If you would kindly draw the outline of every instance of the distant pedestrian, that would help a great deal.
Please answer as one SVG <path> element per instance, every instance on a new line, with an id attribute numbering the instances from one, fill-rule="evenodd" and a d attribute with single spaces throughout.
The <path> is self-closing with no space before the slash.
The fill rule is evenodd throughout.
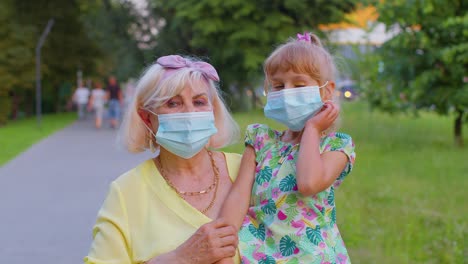
<path id="1" fill-rule="evenodd" d="M 117 82 L 116 78 L 114 76 L 110 76 L 108 81 L 107 92 L 108 97 L 109 101 L 108 109 L 109 111 L 109 116 L 112 128 L 117 128 L 118 126 L 121 114 L 121 107 L 123 104 L 123 98 L 122 93 L 120 87 Z"/>
<path id="2" fill-rule="evenodd" d="M 90 92 L 88 88 L 84 86 L 82 82 L 79 82 L 78 88 L 75 91 L 73 95 L 73 102 L 76 103 L 78 110 L 78 116 L 80 120 L 84 119 L 86 116 L 86 109 L 88 102 L 90 94 Z"/>
<path id="3" fill-rule="evenodd" d="M 89 110 L 93 109 L 95 113 L 95 125 L 97 129 L 101 128 L 104 111 L 105 104 L 107 100 L 107 95 L 105 91 L 104 91 L 102 87 L 102 83 L 100 81 L 96 81 L 94 86 L 96 87 L 92 90 L 91 95 L 88 106 L 88 110 Z"/>

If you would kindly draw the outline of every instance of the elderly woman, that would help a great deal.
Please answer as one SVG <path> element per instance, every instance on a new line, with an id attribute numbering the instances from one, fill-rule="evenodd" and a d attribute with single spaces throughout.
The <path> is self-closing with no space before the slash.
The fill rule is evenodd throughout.
<path id="1" fill-rule="evenodd" d="M 156 153 L 154 158 L 146 161 L 121 176 L 111 184 L 107 197 L 98 214 L 97 222 L 93 230 L 94 239 L 88 256 L 84 258 L 85 263 L 213 263 L 225 257 L 234 257 L 236 263 L 237 234 L 236 229 L 222 220 L 215 220 L 224 200 L 228 193 L 237 174 L 241 155 L 211 150 L 225 146 L 237 140 L 239 133 L 238 127 L 223 104 L 216 85 L 219 80 L 216 70 L 208 63 L 175 55 L 160 57 L 156 63 L 149 67 L 139 81 L 134 98 L 121 129 L 121 138 L 130 152 L 139 152 L 149 149 Z"/>

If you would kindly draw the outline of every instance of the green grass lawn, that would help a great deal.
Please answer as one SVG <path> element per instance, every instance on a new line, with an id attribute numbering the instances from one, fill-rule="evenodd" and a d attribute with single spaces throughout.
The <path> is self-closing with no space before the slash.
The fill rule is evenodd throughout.
<path id="1" fill-rule="evenodd" d="M 62 113 L 60 114 L 45 115 L 42 119 L 41 128 L 39 129 L 35 118 L 30 118 L 22 120 L 9 122 L 6 126 L 0 128 L 0 166 L 1 166 L 19 154 L 27 149 L 35 143 L 56 131 L 61 129 L 75 120 L 76 120 L 76 113 Z"/>
<path id="2" fill-rule="evenodd" d="M 465 241 L 468 236 L 468 207 L 465 203 L 468 199 L 468 147 L 460 149 L 454 147 L 453 134 L 453 117 L 443 117 L 428 113 L 423 113 L 420 118 L 400 115 L 392 116 L 378 112 L 369 112 L 365 103 L 354 102 L 342 104 L 342 123 L 340 131 L 350 134 L 355 142 L 357 155 L 354 170 L 336 192 L 337 213 L 338 223 L 353 262 L 361 264 L 442 263 L 468 263 L 468 250 Z M 249 123 L 268 123 L 278 127 L 274 122 L 264 118 L 261 111 L 234 115 L 242 129 Z M 243 143 L 228 147 L 227 151 L 242 152 Z M 464 140 L 468 145 L 468 127 L 464 125 Z"/>

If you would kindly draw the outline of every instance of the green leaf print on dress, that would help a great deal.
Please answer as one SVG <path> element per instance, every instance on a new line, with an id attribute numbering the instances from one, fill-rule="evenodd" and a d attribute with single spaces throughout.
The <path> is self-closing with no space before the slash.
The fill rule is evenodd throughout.
<path id="1" fill-rule="evenodd" d="M 296 248 L 296 244 L 289 236 L 285 235 L 287 236 L 282 237 L 280 241 L 280 251 L 283 257 L 284 256 L 289 256 L 293 254 L 297 247 Z"/>
<path id="2" fill-rule="evenodd" d="M 343 144 L 343 140 L 340 138 L 336 137 L 332 139 L 330 139 L 329 144 L 332 150 L 335 150 L 341 148 Z"/>
<path id="3" fill-rule="evenodd" d="M 266 214 L 275 214 L 277 210 L 276 205 L 273 199 L 269 199 L 266 204 L 261 207 L 261 210 Z"/>
<path id="4" fill-rule="evenodd" d="M 248 228 L 251 234 L 262 241 L 266 240 L 265 239 L 265 226 L 262 222 L 257 229 L 253 224 L 250 224 Z"/>
<path id="5" fill-rule="evenodd" d="M 290 174 L 284 178 L 280 182 L 279 187 L 281 191 L 286 192 L 293 190 L 296 185 L 296 181 L 295 177 L 291 174 Z"/>
<path id="6" fill-rule="evenodd" d="M 321 241 L 322 243 L 323 239 L 320 230 L 320 226 L 317 225 L 315 228 L 315 229 L 308 227 L 306 229 L 306 233 L 307 237 L 313 244 L 318 245 Z"/>
<path id="7" fill-rule="evenodd" d="M 267 167 L 262 168 L 258 173 L 255 180 L 258 185 L 261 185 L 266 182 L 269 182 L 271 178 L 272 174 L 272 170 L 270 167 L 266 166 Z"/>
<path id="8" fill-rule="evenodd" d="M 273 257 L 269 256 L 265 256 L 264 258 L 260 259 L 258 263 L 261 264 L 276 264 L 276 262 Z"/>

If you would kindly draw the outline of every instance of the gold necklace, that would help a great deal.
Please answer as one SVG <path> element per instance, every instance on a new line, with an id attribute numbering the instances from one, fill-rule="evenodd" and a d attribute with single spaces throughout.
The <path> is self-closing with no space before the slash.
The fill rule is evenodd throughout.
<path id="1" fill-rule="evenodd" d="M 191 192 L 179 191 L 169 179 L 166 175 L 160 159 L 160 156 L 157 157 L 158 166 L 160 169 L 161 175 L 166 181 L 171 188 L 177 193 L 179 197 L 185 200 L 185 199 L 182 195 L 192 196 L 197 195 L 209 193 L 214 187 L 214 193 L 212 198 L 208 206 L 200 211 L 203 213 L 206 213 L 213 206 L 216 199 L 217 192 L 219 179 L 219 170 L 215 163 L 213 156 L 211 151 L 207 150 L 210 157 L 211 163 L 213 169 L 214 175 L 213 183 L 206 189 L 201 191 L 195 192 Z"/>

